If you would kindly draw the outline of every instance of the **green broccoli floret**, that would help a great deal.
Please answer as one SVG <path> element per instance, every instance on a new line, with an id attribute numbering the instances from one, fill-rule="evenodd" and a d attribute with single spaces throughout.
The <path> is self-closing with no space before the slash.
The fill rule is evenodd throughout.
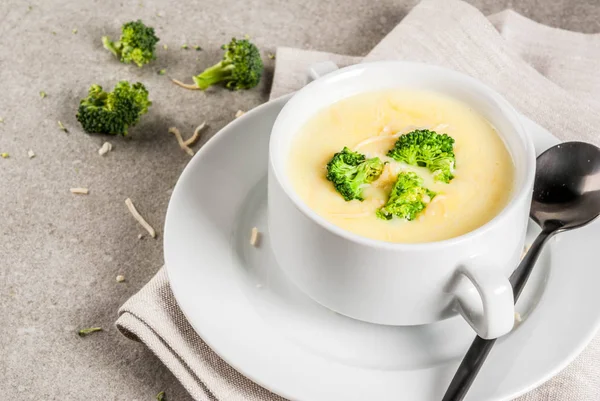
<path id="1" fill-rule="evenodd" d="M 105 48 L 110 51 L 124 63 L 129 63 L 134 62 L 139 68 L 156 58 L 155 51 L 155 46 L 159 39 L 155 34 L 154 29 L 145 25 L 141 20 L 125 23 L 122 27 L 122 34 L 120 39 L 114 42 L 107 36 L 102 36 L 102 41 Z"/>
<path id="2" fill-rule="evenodd" d="M 247 39 L 237 40 L 233 38 L 230 43 L 222 46 L 225 51 L 223 58 L 220 62 L 206 69 L 200 74 L 192 78 L 198 88 L 204 90 L 213 85 L 222 82 L 228 89 L 232 90 L 249 89 L 255 87 L 260 81 L 263 70 L 263 63 L 258 48 Z"/>
<path id="3" fill-rule="evenodd" d="M 393 149 L 391 149 L 387 155 L 398 161 L 417 166 L 426 167 L 433 173 L 435 181 L 441 181 L 447 183 L 454 178 L 453 172 L 455 165 L 455 157 L 453 149 L 454 139 L 446 134 L 439 134 L 434 131 L 426 130 L 415 130 L 399 137 Z"/>
<path id="4" fill-rule="evenodd" d="M 100 85 L 94 84 L 89 89 L 88 97 L 81 100 L 77 115 L 77 119 L 82 125 L 84 130 L 89 133 L 98 133 L 115 135 L 120 134 L 125 136 L 129 127 L 136 125 L 141 116 L 147 112 L 152 103 L 148 98 L 148 92 L 143 84 L 138 82 L 132 85 L 126 81 L 120 81 L 115 87 L 112 92 L 105 92 Z"/>
<path id="5" fill-rule="evenodd" d="M 364 155 L 352 151 L 346 147 L 342 151 L 335 154 L 327 165 L 327 173 L 326 178 L 334 184 L 336 190 L 348 201 L 355 199 L 362 201 L 362 190 L 365 185 L 377 179 L 382 173 L 385 163 L 378 158 L 366 159 Z"/>
<path id="6" fill-rule="evenodd" d="M 415 172 L 401 172 L 398 176 L 397 180 L 392 189 L 386 204 L 375 213 L 381 219 L 389 220 L 396 216 L 410 221 L 415 219 L 418 214 L 424 210 L 427 204 L 435 197 L 436 193 L 422 186 L 424 181 Z"/>

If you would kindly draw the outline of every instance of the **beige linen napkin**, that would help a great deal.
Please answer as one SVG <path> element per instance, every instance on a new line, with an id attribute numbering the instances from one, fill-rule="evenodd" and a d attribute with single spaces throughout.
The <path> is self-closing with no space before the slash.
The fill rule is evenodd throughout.
<path id="1" fill-rule="evenodd" d="M 303 85 L 307 68 L 316 61 L 332 60 L 341 66 L 367 61 L 394 59 L 421 61 L 444 66 L 465 72 L 488 84 L 504 95 L 521 112 L 563 140 L 584 140 L 600 145 L 600 35 L 588 35 L 560 30 L 538 24 L 509 10 L 485 18 L 478 10 L 459 0 L 425 0 L 417 6 L 364 58 L 286 48 L 278 48 L 271 99 L 295 91 Z M 116 324 L 124 335 L 144 343 L 163 361 L 195 399 L 223 401 L 252 400 L 282 400 L 247 379 L 220 359 L 193 330 L 179 309 L 171 291 L 165 271 L 161 269 L 146 286 L 123 305 Z M 522 401 L 600 401 L 600 335 L 586 349 L 571 365 L 553 379 L 517 400 Z"/>

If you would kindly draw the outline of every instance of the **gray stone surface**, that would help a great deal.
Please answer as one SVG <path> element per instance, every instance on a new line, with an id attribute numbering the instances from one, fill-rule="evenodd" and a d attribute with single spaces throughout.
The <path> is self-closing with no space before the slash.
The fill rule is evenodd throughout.
<path id="1" fill-rule="evenodd" d="M 0 112 L 0 152 L 9 152 L 10 158 L 0 160 L 0 382 L 5 400 L 151 400 L 164 389 L 172 400 L 183 401 L 191 399 L 165 367 L 144 346 L 125 339 L 114 329 L 117 308 L 151 278 L 162 263 L 161 234 L 170 192 L 189 157 L 180 150 L 166 129 L 174 124 L 187 134 L 204 119 L 210 124 L 202 143 L 233 118 L 237 109 L 249 109 L 267 100 L 273 61 L 266 58 L 267 74 L 259 88 L 239 94 L 216 88 L 205 93 L 181 90 L 155 71 L 165 67 L 171 77 L 186 78 L 220 58 L 219 46 L 234 35 L 249 34 L 266 54 L 280 44 L 357 55 L 364 54 L 400 20 L 415 2 L 386 0 L 378 2 L 369 0 L 333 1 L 237 0 L 169 2 L 164 0 L 146 1 L 3 0 L 0 4 Z M 92 82 L 110 87 L 120 79 L 141 80 L 148 86 L 155 105 L 131 133 L 131 139 L 109 138 L 115 149 L 103 158 L 96 152 L 106 138 L 83 134 L 75 119 L 77 104 Z M 474 0 L 470 1 L 487 14 L 509 7 L 542 23 L 583 32 L 600 32 L 600 6 L 597 1 L 514 1 Z M 139 18 L 154 26 L 167 50 L 159 48 L 157 61 L 142 69 L 121 64 L 102 48 L 99 38 L 105 34 L 117 36 L 122 22 Z M 123 200 L 129 196 L 160 234 L 157 240 L 136 238 L 142 230 L 129 214 Z M 106 330 L 82 339 L 75 334 L 78 328 L 100 325 Z M 71 195 L 69 187 L 90 187 L 89 196 Z M 202 45 L 204 51 L 180 50 L 183 43 Z M 70 133 L 59 130 L 57 120 L 63 121 Z M 124 284 L 114 281 L 118 273 L 126 277 Z M 26 156 L 29 148 L 38 155 L 31 160 Z M 39 96 L 40 89 L 49 95 L 43 100 Z"/>

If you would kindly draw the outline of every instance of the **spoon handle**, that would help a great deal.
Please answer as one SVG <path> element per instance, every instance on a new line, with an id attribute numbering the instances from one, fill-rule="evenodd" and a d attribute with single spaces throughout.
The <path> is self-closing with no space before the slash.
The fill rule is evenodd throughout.
<path id="1" fill-rule="evenodd" d="M 463 400 L 497 339 L 487 340 L 477 336 L 471 345 L 462 361 L 445 394 L 442 401 L 459 401 Z M 515 302 L 516 303 L 545 244 L 550 237 L 556 232 L 555 229 L 544 229 L 538 236 L 533 243 L 530 249 L 512 274 L 509 280 L 513 289 Z"/>
<path id="2" fill-rule="evenodd" d="M 557 232 L 555 227 L 543 229 L 533 242 L 529 250 L 525 255 L 518 266 L 509 278 L 513 290 L 515 305 L 519 298 L 542 250 L 547 241 Z"/>

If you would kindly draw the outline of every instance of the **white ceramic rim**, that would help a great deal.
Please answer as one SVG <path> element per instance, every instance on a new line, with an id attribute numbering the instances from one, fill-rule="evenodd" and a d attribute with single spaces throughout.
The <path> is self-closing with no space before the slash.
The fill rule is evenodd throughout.
<path id="1" fill-rule="evenodd" d="M 325 229 L 341 237 L 356 243 L 366 246 L 391 250 L 437 249 L 455 245 L 462 242 L 468 241 L 488 231 L 529 195 L 527 188 L 534 184 L 536 156 L 533 140 L 523 127 L 518 112 L 500 94 L 474 78 L 456 71 L 437 66 L 422 63 L 401 61 L 378 61 L 376 62 L 364 63 L 338 69 L 312 82 L 300 89 L 297 93 L 310 89 L 326 80 L 335 79 L 341 75 L 348 74 L 372 65 L 394 66 L 403 65 L 415 68 L 425 68 L 448 75 L 457 80 L 462 80 L 477 88 L 479 92 L 484 93 L 493 100 L 498 107 L 499 111 L 514 128 L 525 144 L 525 177 L 518 188 L 514 188 L 510 200 L 498 214 L 488 222 L 474 230 L 459 236 L 440 241 L 417 243 L 393 243 L 364 237 L 341 228 L 323 218 L 311 209 L 300 197 L 296 192 L 286 174 L 278 169 L 273 160 L 275 152 L 279 152 L 281 137 L 285 134 L 280 117 L 295 106 L 295 96 L 292 96 L 281 111 L 274 124 L 271 134 L 269 146 L 269 163 L 279 184 L 298 210 Z"/>

